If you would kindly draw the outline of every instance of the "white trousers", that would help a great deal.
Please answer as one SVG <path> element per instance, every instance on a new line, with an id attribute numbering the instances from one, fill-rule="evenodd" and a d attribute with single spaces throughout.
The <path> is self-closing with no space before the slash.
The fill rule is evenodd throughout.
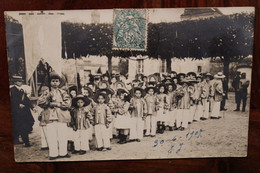
<path id="1" fill-rule="evenodd" d="M 194 120 L 196 109 L 196 105 L 192 105 L 192 107 L 191 105 L 189 111 L 190 111 L 189 115 L 188 122 L 192 122 Z"/>
<path id="2" fill-rule="evenodd" d="M 52 157 L 63 156 L 67 154 L 67 143 L 68 139 L 67 134 L 68 136 L 68 130 L 67 123 L 64 123 L 55 121 L 46 125 L 47 135 L 47 139 L 49 146 L 49 156 Z"/>
<path id="3" fill-rule="evenodd" d="M 175 110 L 168 111 L 168 125 L 171 127 L 173 127 L 175 123 L 176 119 L 177 109 L 173 109 Z"/>
<path id="4" fill-rule="evenodd" d="M 189 117 L 190 111 L 189 109 L 183 109 L 182 114 L 182 125 L 181 126 L 185 128 L 189 127 L 188 126 Z"/>
<path id="5" fill-rule="evenodd" d="M 183 109 L 177 109 L 176 112 L 176 126 L 177 128 L 181 127 L 181 125 L 183 117 L 182 118 L 183 114 Z"/>
<path id="6" fill-rule="evenodd" d="M 46 126 L 38 126 L 40 127 L 41 137 L 41 147 L 44 148 L 48 147 L 47 138 L 47 130 Z"/>
<path id="7" fill-rule="evenodd" d="M 98 148 L 104 147 L 105 148 L 111 147 L 110 146 L 110 135 L 109 128 L 108 128 L 103 124 L 98 124 L 94 126 L 95 132 L 96 143 Z"/>
<path id="8" fill-rule="evenodd" d="M 129 139 L 143 139 L 143 135 L 144 121 L 143 122 L 142 117 L 132 117 L 132 128 L 130 130 L 130 134 Z"/>
<path id="9" fill-rule="evenodd" d="M 74 133 L 75 137 L 74 135 L 74 140 L 75 150 L 80 151 L 78 150 L 82 150 L 86 151 L 90 150 L 89 147 L 89 139 L 88 134 L 90 133 L 86 130 L 78 130 Z"/>
<path id="10" fill-rule="evenodd" d="M 72 129 L 74 128 L 68 127 L 68 140 L 73 141 L 74 141 L 75 135 L 75 131 Z"/>
<path id="11" fill-rule="evenodd" d="M 205 118 L 209 118 L 209 106 L 210 102 L 205 101 L 203 104 L 203 116 L 201 117 Z"/>
<path id="12" fill-rule="evenodd" d="M 93 134 L 95 134 L 94 131 L 94 126 L 92 125 L 89 126 L 91 127 L 87 129 L 88 136 L 89 140 L 92 140 L 93 138 Z"/>
<path id="13" fill-rule="evenodd" d="M 212 108 L 211 117 L 215 117 L 216 118 L 220 117 L 220 102 L 218 101 L 219 102 L 215 101 L 214 100 Z"/>
<path id="14" fill-rule="evenodd" d="M 154 115 L 148 115 L 145 120 L 146 131 L 145 135 L 155 135 L 156 133 L 157 124 L 156 113 L 152 114 Z"/>
<path id="15" fill-rule="evenodd" d="M 190 116 L 190 110 L 188 109 L 177 109 L 176 126 L 177 128 L 182 127 L 187 128 L 188 126 L 188 124 Z"/>
<path id="16" fill-rule="evenodd" d="M 200 105 L 196 105 L 195 115 L 194 116 L 194 120 L 199 121 L 202 116 L 203 112 L 203 105 L 199 104 Z"/>

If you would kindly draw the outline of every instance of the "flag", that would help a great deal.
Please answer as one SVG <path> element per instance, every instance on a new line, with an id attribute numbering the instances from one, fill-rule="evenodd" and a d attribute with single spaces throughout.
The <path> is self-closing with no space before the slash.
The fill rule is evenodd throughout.
<path id="1" fill-rule="evenodd" d="M 28 81 L 31 77 L 37 66 L 42 57 L 52 68 L 55 72 L 61 75 L 61 59 L 62 55 L 61 54 L 62 50 L 61 27 L 61 17 L 58 15 L 50 15 L 47 13 L 39 14 L 35 11 L 34 15 L 25 14 L 22 18 L 23 33 L 24 39 L 25 65 L 26 63 L 26 80 Z"/>

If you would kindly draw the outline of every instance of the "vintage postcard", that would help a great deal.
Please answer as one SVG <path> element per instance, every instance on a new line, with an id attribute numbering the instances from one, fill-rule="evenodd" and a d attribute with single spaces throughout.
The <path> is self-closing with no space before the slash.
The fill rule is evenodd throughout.
<path id="1" fill-rule="evenodd" d="M 231 8 L 182 8 L 160 9 L 118 9 L 96 10 L 40 11 L 5 11 L 5 18 L 10 88 L 10 95 L 15 157 L 16 162 L 40 162 L 151 159 L 229 157 L 247 157 L 250 96 L 254 31 L 254 7 L 233 7 Z"/>

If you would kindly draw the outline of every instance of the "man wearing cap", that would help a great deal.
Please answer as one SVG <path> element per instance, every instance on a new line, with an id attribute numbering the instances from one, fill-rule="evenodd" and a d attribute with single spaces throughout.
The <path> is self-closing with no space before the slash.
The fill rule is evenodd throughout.
<path id="1" fill-rule="evenodd" d="M 14 86 L 10 88 L 10 98 L 11 102 L 12 114 L 13 130 L 14 144 L 20 144 L 19 139 L 20 135 L 25 145 L 25 147 L 30 147 L 29 138 L 28 134 L 32 131 L 32 127 L 34 123 L 34 120 L 32 115 L 30 109 L 35 109 L 31 103 L 31 102 L 21 87 L 23 81 L 21 76 L 13 76 L 13 81 L 15 85 Z"/>

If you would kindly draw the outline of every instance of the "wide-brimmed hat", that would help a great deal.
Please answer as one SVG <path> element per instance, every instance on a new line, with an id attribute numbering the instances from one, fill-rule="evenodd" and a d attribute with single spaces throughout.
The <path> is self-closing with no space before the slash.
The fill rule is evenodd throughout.
<path id="1" fill-rule="evenodd" d="M 117 92 L 117 96 L 119 93 L 124 93 L 129 94 L 129 91 L 125 88 L 118 88 L 116 94 Z"/>
<path id="2" fill-rule="evenodd" d="M 158 81 L 158 77 L 157 76 L 153 74 L 154 75 L 149 75 L 148 78 L 148 82 L 153 82 L 157 83 Z"/>
<path id="3" fill-rule="evenodd" d="M 171 71 L 170 74 L 178 75 L 177 74 L 177 72 L 175 71 Z"/>
<path id="4" fill-rule="evenodd" d="M 208 73 L 205 74 L 205 77 L 209 77 L 211 81 L 213 79 L 213 75 L 212 74 L 208 72 Z"/>
<path id="5" fill-rule="evenodd" d="M 89 94 L 88 98 L 89 97 L 92 97 L 93 95 L 93 91 L 90 87 L 86 86 L 85 86 L 81 89 L 86 90 L 87 90 Z"/>
<path id="6" fill-rule="evenodd" d="M 93 76 L 94 78 L 94 80 L 100 80 L 101 78 L 101 74 L 97 74 Z"/>
<path id="7" fill-rule="evenodd" d="M 179 82 L 181 85 L 185 83 L 190 84 L 192 82 L 186 78 L 183 79 L 183 80 Z M 195 79 L 195 81 L 196 81 L 196 80 Z"/>
<path id="8" fill-rule="evenodd" d="M 50 79 L 50 80 L 55 79 L 59 79 L 60 80 L 60 84 L 59 87 L 61 87 L 65 85 L 67 80 L 65 75 L 64 74 L 60 75 L 54 71 L 52 71 L 52 73 L 51 71 L 49 75 Z M 47 76 L 45 80 L 46 82 L 47 84 L 48 82 L 47 83 L 48 79 L 48 78 Z"/>
<path id="9" fill-rule="evenodd" d="M 135 87 L 141 87 L 142 85 L 141 81 L 140 80 L 136 80 L 136 79 L 132 81 L 132 86 Z M 137 84 L 137 86 L 134 85 Z"/>
<path id="10" fill-rule="evenodd" d="M 120 81 L 117 81 L 115 84 L 115 85 L 117 89 L 120 88 L 126 88 L 125 83 Z M 117 86 L 122 85 L 119 87 Z"/>
<path id="11" fill-rule="evenodd" d="M 15 82 L 19 81 L 22 82 L 24 81 L 22 77 L 23 76 L 15 75 L 13 76 L 12 77 L 12 81 Z"/>
<path id="12" fill-rule="evenodd" d="M 157 83 L 158 82 L 148 82 L 148 86 L 151 86 L 156 87 Z"/>
<path id="13" fill-rule="evenodd" d="M 93 100 L 97 103 L 99 102 L 97 100 L 100 95 L 102 95 L 103 96 L 105 100 L 104 103 L 108 103 L 109 102 L 109 98 L 107 94 L 103 91 L 98 90 L 94 96 L 93 95 Z"/>
<path id="14" fill-rule="evenodd" d="M 166 79 L 161 82 L 164 83 L 166 85 L 172 83 L 172 79 L 169 77 L 166 78 Z"/>
<path id="15" fill-rule="evenodd" d="M 185 79 L 186 75 L 185 73 L 179 73 L 178 72 L 177 77 L 179 80 L 182 75 Z"/>
<path id="16" fill-rule="evenodd" d="M 138 90 L 141 91 L 142 97 L 146 96 L 145 95 L 145 94 L 144 90 L 140 87 L 135 87 L 131 89 L 130 92 L 134 97 L 134 93 Z"/>
<path id="17" fill-rule="evenodd" d="M 142 79 L 144 75 L 145 74 L 137 74 L 135 75 L 135 79 L 139 80 L 137 79 L 141 78 Z"/>
<path id="18" fill-rule="evenodd" d="M 203 77 L 200 73 L 199 75 L 197 75 L 196 79 L 199 83 Z"/>
<path id="19" fill-rule="evenodd" d="M 112 94 L 110 95 L 112 95 L 116 92 L 112 89 L 110 88 L 106 88 L 104 89 L 99 89 L 95 92 L 98 93 L 99 92 L 106 93 L 108 95 Z"/>
<path id="20" fill-rule="evenodd" d="M 218 73 L 214 75 L 214 78 L 219 79 L 225 78 L 225 76 L 222 72 L 218 72 Z"/>
<path id="21" fill-rule="evenodd" d="M 190 83 L 198 83 L 199 82 L 195 76 L 189 76 L 191 77 L 186 77 L 185 80 Z"/>
<path id="22" fill-rule="evenodd" d="M 105 88 L 109 88 L 110 85 L 109 85 L 108 81 L 104 80 L 100 81 L 98 84 L 98 88 L 102 89 L 101 88 L 101 87 L 104 83 L 106 86 Z"/>
<path id="23" fill-rule="evenodd" d="M 195 72 L 189 72 L 188 71 L 187 76 L 194 76 L 196 79 L 197 75 Z"/>
<path id="24" fill-rule="evenodd" d="M 77 107 L 77 101 L 81 99 L 82 100 L 84 101 L 84 106 L 88 106 L 91 102 L 91 100 L 87 97 L 80 94 L 81 95 L 78 95 L 74 98 L 72 100 L 72 105 L 73 107 Z"/>
<path id="25" fill-rule="evenodd" d="M 158 90 L 156 86 L 156 82 L 155 85 L 149 83 L 147 87 L 146 86 L 145 91 L 147 94 L 149 90 L 152 89 L 153 89 L 155 94 L 156 92 L 157 94 Z"/>
<path id="26" fill-rule="evenodd" d="M 69 86 L 67 90 L 70 96 L 71 96 L 71 91 L 75 91 L 76 93 L 77 94 L 78 94 L 77 87 L 78 86 L 73 85 L 71 86 Z"/>
<path id="27" fill-rule="evenodd" d="M 73 85 L 71 86 L 69 86 L 68 89 L 69 93 L 73 90 L 75 90 L 77 93 L 77 86 Z"/>
<path id="28" fill-rule="evenodd" d="M 51 71 L 53 72 L 50 72 L 49 77 L 50 75 L 50 79 L 61 79 L 61 76 L 57 73 L 55 71 Z"/>
<path id="29" fill-rule="evenodd" d="M 176 84 L 173 82 L 169 82 L 171 83 L 165 83 L 166 87 L 167 85 L 167 91 L 169 87 L 170 84 L 173 88 L 173 92 L 177 87 Z"/>
<path id="30" fill-rule="evenodd" d="M 157 85 L 158 93 L 161 87 L 164 87 L 165 90 L 164 93 L 168 92 L 166 91 L 168 90 L 166 85 L 162 83 L 161 83 Z"/>

